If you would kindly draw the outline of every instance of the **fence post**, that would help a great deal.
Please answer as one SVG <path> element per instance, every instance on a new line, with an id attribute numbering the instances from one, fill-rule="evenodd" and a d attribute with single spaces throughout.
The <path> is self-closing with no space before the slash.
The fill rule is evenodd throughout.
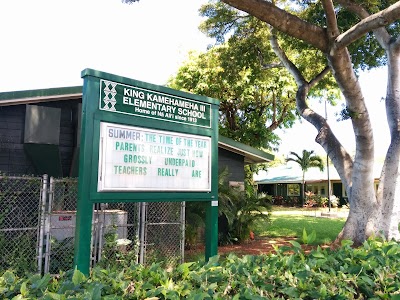
<path id="1" fill-rule="evenodd" d="M 140 265 L 141 264 L 144 264 L 145 258 L 144 260 L 145 254 L 145 236 L 146 216 L 146 203 L 144 202 L 140 202 L 140 233 L 139 237 L 140 241 L 139 260 Z"/>
<path id="2" fill-rule="evenodd" d="M 45 228 L 46 244 L 45 259 L 44 272 L 47 273 L 50 271 L 50 265 L 51 245 L 50 241 L 51 237 L 51 219 L 50 217 L 52 212 L 52 208 L 54 197 L 54 177 L 50 177 L 50 182 L 48 190 L 48 196 L 47 211 L 45 215 Z"/>
<path id="3" fill-rule="evenodd" d="M 180 222 L 181 220 L 181 263 L 185 262 L 184 261 L 185 240 L 185 210 L 186 202 L 184 201 L 182 201 L 181 206 L 181 217 Z"/>
<path id="4" fill-rule="evenodd" d="M 47 192 L 48 175 L 44 173 L 42 181 L 41 198 L 39 212 L 40 210 L 40 224 L 38 236 L 38 255 L 37 259 L 38 267 L 38 273 L 42 275 L 43 253 L 44 238 L 45 230 L 45 226 L 46 226 L 45 222 L 47 195 L 48 190 Z"/>

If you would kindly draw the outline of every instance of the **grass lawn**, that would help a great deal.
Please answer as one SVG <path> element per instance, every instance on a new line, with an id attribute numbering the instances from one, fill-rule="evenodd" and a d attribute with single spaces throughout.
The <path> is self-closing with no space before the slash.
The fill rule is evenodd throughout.
<path id="1" fill-rule="evenodd" d="M 292 209 L 291 213 L 285 214 L 284 212 L 274 215 L 272 212 L 271 225 L 261 220 L 257 224 L 253 230 L 256 236 L 281 237 L 295 237 L 301 239 L 304 227 L 308 235 L 315 229 L 316 235 L 316 240 L 311 244 L 318 245 L 326 244 L 333 242 L 345 223 L 345 218 L 335 218 L 337 219 L 316 217 L 304 215 L 299 210 L 299 214 L 294 214 Z"/>

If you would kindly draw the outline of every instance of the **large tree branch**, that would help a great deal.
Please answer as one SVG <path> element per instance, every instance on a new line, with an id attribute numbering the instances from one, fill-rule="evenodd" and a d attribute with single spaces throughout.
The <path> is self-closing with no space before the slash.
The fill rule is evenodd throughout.
<path id="1" fill-rule="evenodd" d="M 283 108 L 279 118 L 278 119 L 274 118 L 272 123 L 266 128 L 271 131 L 272 131 L 278 128 L 278 126 L 284 122 L 286 116 L 289 109 L 290 109 L 290 105 L 285 105 Z M 276 114 L 276 112 L 273 113 Z"/>
<path id="2" fill-rule="evenodd" d="M 329 38 L 334 38 L 338 36 L 340 32 L 339 31 L 337 23 L 336 14 L 334 8 L 334 6 L 332 0 L 323 0 L 322 3 L 325 12 L 327 23 L 327 31 Z"/>
<path id="3" fill-rule="evenodd" d="M 351 157 L 335 136 L 325 118 L 324 118 L 313 110 L 307 105 L 306 99 L 310 88 L 318 83 L 330 70 L 328 66 L 318 74 L 309 82 L 306 81 L 298 69 L 289 59 L 279 45 L 276 37 L 272 34 L 270 38 L 273 50 L 295 79 L 298 86 L 298 90 L 296 94 L 296 101 L 297 109 L 301 116 L 314 126 L 317 130 L 318 134 L 315 141 L 322 146 L 334 164 L 338 171 L 345 186 L 351 186 L 351 176 L 353 168 L 353 162 Z"/>
<path id="4" fill-rule="evenodd" d="M 221 0 L 221 1 L 238 9 L 246 12 L 269 24 L 278 30 L 303 41 L 319 49 L 324 52 L 328 51 L 328 42 L 325 29 L 304 21 L 296 16 L 285 11 L 277 7 L 271 2 L 263 0 Z"/>
<path id="5" fill-rule="evenodd" d="M 371 15 L 361 6 L 349 0 L 336 0 L 336 2 L 344 6 L 345 8 L 354 13 L 362 19 L 359 23 L 337 37 L 333 51 L 334 50 L 344 48 L 367 33 L 373 31 L 378 41 L 383 48 L 386 49 L 390 40 L 390 36 L 385 28 L 386 27 L 400 18 L 400 1 L 375 14 Z"/>
<path id="6" fill-rule="evenodd" d="M 275 28 L 271 28 L 270 42 L 273 50 L 287 70 L 291 73 L 295 80 L 298 86 L 302 85 L 306 82 L 300 71 L 298 69 L 290 60 L 286 55 L 279 45 L 275 32 Z"/>
<path id="7" fill-rule="evenodd" d="M 310 88 L 316 85 L 323 77 L 329 73 L 331 69 L 330 68 L 329 66 L 326 66 L 323 70 L 312 79 L 309 83 Z"/>

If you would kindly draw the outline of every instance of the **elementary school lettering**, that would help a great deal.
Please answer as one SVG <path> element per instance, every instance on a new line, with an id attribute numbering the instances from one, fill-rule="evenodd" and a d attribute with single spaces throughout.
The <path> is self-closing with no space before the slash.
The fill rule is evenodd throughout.
<path id="1" fill-rule="evenodd" d="M 118 113 L 137 116 L 154 119 L 202 127 L 211 128 L 211 104 L 182 96 L 155 91 L 139 87 L 101 80 L 100 97 L 99 109 L 114 113 Z M 112 88 L 109 87 L 112 83 Z"/>
<path id="2" fill-rule="evenodd" d="M 204 104 L 200 104 L 182 99 L 177 99 L 164 95 L 152 93 L 125 87 L 124 89 L 123 104 L 134 107 L 134 111 L 140 113 L 149 114 L 151 115 L 153 111 L 157 112 L 157 115 L 161 117 L 172 118 L 177 120 L 197 122 L 197 119 L 206 120 L 206 107 Z"/>

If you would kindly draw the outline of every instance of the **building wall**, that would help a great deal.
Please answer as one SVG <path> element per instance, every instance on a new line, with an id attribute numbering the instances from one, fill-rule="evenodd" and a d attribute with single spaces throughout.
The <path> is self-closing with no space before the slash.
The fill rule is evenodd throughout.
<path id="1" fill-rule="evenodd" d="M 18 105 L 16 106 L 1 106 L 0 109 L 0 172 L 12 175 L 34 174 L 34 170 L 25 154 L 23 147 L 25 114 L 25 105 Z"/>
<path id="2" fill-rule="evenodd" d="M 240 155 L 226 150 L 221 148 L 220 147 L 218 152 L 219 158 L 219 170 L 223 169 L 226 165 L 228 167 L 229 177 L 229 181 L 238 182 L 244 182 L 245 175 L 244 174 L 244 157 Z"/>
<path id="3" fill-rule="evenodd" d="M 26 105 L 15 105 L 11 106 L 0 106 L 0 171 L 9 175 L 43 175 L 36 171 L 33 165 L 24 149 L 24 133 Z M 82 100 L 72 100 L 70 101 L 58 101 L 35 104 L 41 106 L 52 107 L 61 109 L 59 149 L 62 169 L 62 176 L 67 177 L 71 176 L 70 172 L 72 163 L 74 150 L 77 144 L 78 118 L 79 111 L 78 105 Z M 229 181 L 238 182 L 244 182 L 244 157 L 238 154 L 219 148 L 219 169 L 227 166 L 230 174 Z"/>
<path id="4" fill-rule="evenodd" d="M 24 133 L 26 105 L 15 105 L 11 106 L 0 106 L 0 171 L 9 175 L 43 175 L 37 173 L 33 165 L 24 149 Z M 62 167 L 62 176 L 65 177 L 69 176 L 72 158 L 73 150 L 76 145 L 77 106 L 80 101 L 76 100 L 72 101 L 61 101 L 36 104 L 40 106 L 55 107 L 61 109 L 60 133 L 59 147 L 60 159 Z"/>

